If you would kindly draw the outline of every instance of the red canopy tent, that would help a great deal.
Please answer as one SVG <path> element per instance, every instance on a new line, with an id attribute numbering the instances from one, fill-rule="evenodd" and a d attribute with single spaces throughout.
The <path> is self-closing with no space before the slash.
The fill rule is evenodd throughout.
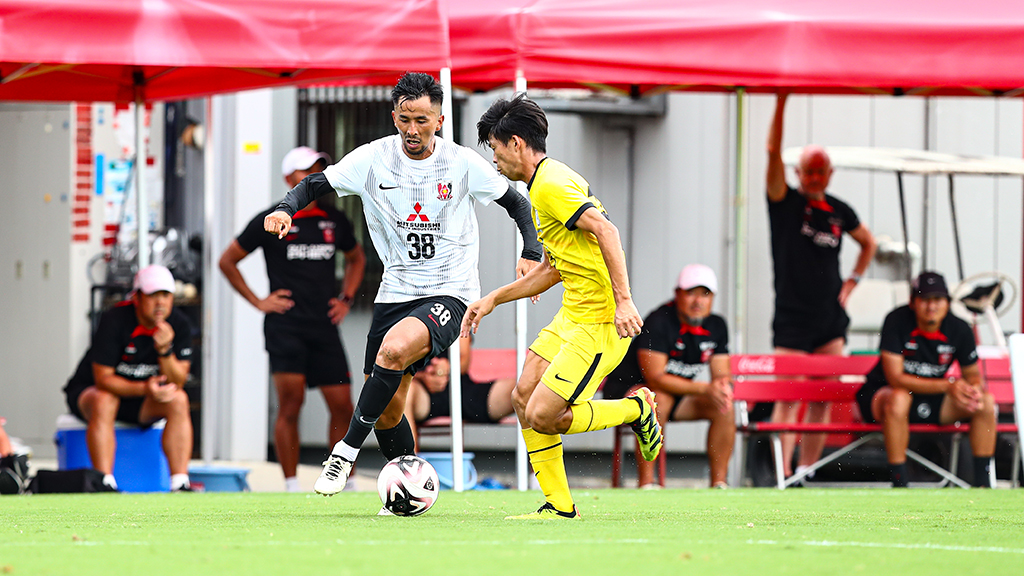
<path id="1" fill-rule="evenodd" d="M 643 93 L 654 88 L 719 90 L 742 86 L 754 91 L 771 91 L 780 86 L 815 93 L 849 92 L 934 95 L 939 94 L 1019 94 L 1024 87 L 1024 4 L 1002 0 L 951 0 L 911 1 L 871 0 L 842 4 L 808 0 L 724 0 L 712 3 L 701 0 L 649 0 L 642 3 L 613 0 L 522 0 L 512 15 L 505 6 L 490 12 L 513 28 L 515 58 L 504 65 L 517 67 L 532 86 L 611 86 Z M 453 65 L 453 83 L 468 88 L 487 88 L 512 80 Z M 458 61 L 458 46 L 479 46 L 460 37 L 462 17 L 451 9 L 453 58 Z M 508 39 L 502 37 L 490 49 L 505 48 Z"/>
<path id="2" fill-rule="evenodd" d="M 272 0 L 169 0 L 161 3 L 136 0 L 0 0 L 0 100 L 59 101 L 135 101 L 139 94 L 146 101 L 181 99 L 252 88 L 323 81 L 338 83 L 389 83 L 406 70 L 439 70 L 449 64 L 448 27 L 437 0 L 309 0 L 298 5 Z"/>

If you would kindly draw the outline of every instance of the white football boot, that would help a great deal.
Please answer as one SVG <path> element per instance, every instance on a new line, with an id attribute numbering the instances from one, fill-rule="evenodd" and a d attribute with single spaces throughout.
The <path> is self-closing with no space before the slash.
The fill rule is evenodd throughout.
<path id="1" fill-rule="evenodd" d="M 343 490 L 347 482 L 347 479 L 352 469 L 353 463 L 335 454 L 331 454 L 325 462 L 323 462 L 324 468 L 314 485 L 315 492 L 325 496 L 332 496 Z"/>

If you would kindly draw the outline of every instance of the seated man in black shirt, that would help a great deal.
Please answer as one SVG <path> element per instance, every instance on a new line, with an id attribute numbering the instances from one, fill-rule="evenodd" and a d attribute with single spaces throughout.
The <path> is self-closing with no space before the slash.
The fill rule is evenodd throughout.
<path id="1" fill-rule="evenodd" d="M 986 390 L 978 364 L 974 335 L 967 323 L 949 313 L 949 295 L 943 277 L 935 272 L 923 272 L 912 284 L 910 304 L 896 309 L 888 314 L 882 327 L 880 345 L 880 360 L 856 395 L 864 421 L 882 423 L 887 455 L 894 487 L 907 487 L 906 460 L 910 423 L 950 424 L 959 421 L 969 421 L 971 425 L 969 436 L 974 458 L 974 486 L 990 488 L 990 464 L 996 441 L 996 413 L 992 395 Z M 960 364 L 961 377 L 947 376 L 948 370 L 954 360 Z"/>
<path id="2" fill-rule="evenodd" d="M 659 422 L 708 420 L 710 424 L 707 441 L 711 487 L 725 487 L 729 462 L 734 444 L 735 430 L 727 325 L 722 317 L 711 313 L 717 282 L 714 272 L 707 266 L 695 264 L 684 267 L 680 275 L 674 298 L 645 317 L 641 334 L 634 339 L 623 361 L 609 376 L 604 386 L 605 398 L 622 397 L 631 387 L 645 385 L 655 392 Z M 638 458 L 638 483 L 640 487 L 653 486 L 654 463 Z M 710 370 L 710 380 L 697 380 L 706 364 Z"/>
<path id="3" fill-rule="evenodd" d="M 115 420 L 144 427 L 166 418 L 162 442 L 171 474 L 170 486 L 173 491 L 189 491 L 188 463 L 192 453 L 193 433 L 188 397 L 182 388 L 189 375 L 192 352 L 192 328 L 186 316 L 173 308 L 174 278 L 164 266 L 150 265 L 137 273 L 131 298 L 104 313 L 88 350 L 64 390 L 70 412 L 87 423 L 86 439 L 93 468 L 104 474 L 103 484 L 112 490 L 118 489 L 113 473 L 116 444 L 114 426 Z"/>
<path id="4" fill-rule="evenodd" d="M 474 382 L 468 373 L 472 353 L 470 338 L 460 338 L 461 390 L 462 400 L 461 404 L 463 421 L 469 423 L 497 423 L 514 412 L 511 397 L 511 393 L 516 383 L 516 378 L 501 378 L 487 382 Z M 413 376 L 405 407 L 405 414 L 412 426 L 415 441 L 418 449 L 418 424 L 431 418 L 451 416 L 451 394 L 448 388 L 450 380 L 450 363 L 447 350 L 443 356 L 435 358 L 423 369 Z"/>

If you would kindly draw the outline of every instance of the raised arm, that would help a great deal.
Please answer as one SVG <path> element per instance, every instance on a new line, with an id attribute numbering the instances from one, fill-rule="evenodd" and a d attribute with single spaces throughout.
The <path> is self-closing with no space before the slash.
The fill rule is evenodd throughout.
<path id="1" fill-rule="evenodd" d="M 480 320 L 492 311 L 497 305 L 522 298 L 534 296 L 543 292 L 561 281 L 560 273 L 550 263 L 545 256 L 542 262 L 533 268 L 522 277 L 511 283 L 494 290 L 484 297 L 469 305 L 462 321 L 461 334 L 462 338 L 468 338 L 471 333 L 476 333 Z"/>
<path id="2" fill-rule="evenodd" d="M 784 115 L 784 110 L 788 94 L 783 92 L 778 94 L 775 110 L 767 141 L 768 164 L 766 174 L 767 195 L 769 202 L 778 202 L 784 199 L 787 191 L 787 186 L 785 178 L 785 168 L 782 158 L 782 146 Z"/>
<path id="3" fill-rule="evenodd" d="M 617 229 L 605 215 L 595 208 L 591 207 L 583 211 L 576 223 L 577 228 L 593 234 L 596 238 L 610 276 L 616 306 L 615 323 L 619 338 L 631 337 L 640 334 L 643 321 L 631 297 L 629 282 L 621 240 Z"/>

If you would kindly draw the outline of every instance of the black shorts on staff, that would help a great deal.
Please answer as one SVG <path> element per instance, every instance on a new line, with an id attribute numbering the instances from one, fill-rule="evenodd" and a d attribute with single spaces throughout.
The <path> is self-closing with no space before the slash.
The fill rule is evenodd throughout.
<path id="1" fill-rule="evenodd" d="M 495 381 L 481 383 L 473 382 L 464 373 L 461 385 L 462 391 L 462 417 L 465 422 L 476 423 L 497 423 L 489 417 L 488 405 L 489 393 Z M 450 390 L 446 389 L 437 393 L 430 393 L 430 405 L 428 418 L 441 417 L 451 417 Z"/>
<path id="2" fill-rule="evenodd" d="M 375 303 L 372 323 L 368 335 L 364 363 L 364 374 L 369 375 L 375 363 L 376 357 L 385 336 L 392 327 L 404 318 L 411 317 L 417 318 L 427 327 L 430 337 L 431 349 L 426 356 L 415 362 L 406 369 L 406 373 L 413 374 L 422 369 L 434 358 L 442 355 L 458 338 L 461 328 L 461 322 L 467 308 L 467 304 L 452 296 L 435 296 L 399 303 Z"/>
<path id="3" fill-rule="evenodd" d="M 909 424 L 940 424 L 940 411 L 945 395 L 941 394 L 912 394 L 912 402 L 908 417 Z M 869 378 L 856 394 L 856 401 L 861 412 L 862 419 L 867 423 L 878 423 L 872 412 L 872 399 L 876 392 L 888 384 L 884 381 L 880 381 L 874 378 Z"/>
<path id="4" fill-rule="evenodd" d="M 784 310 L 777 310 L 773 322 L 773 346 L 777 348 L 787 348 L 812 353 L 817 349 L 838 338 L 846 339 L 847 330 L 849 326 L 850 320 L 844 309 L 837 303 L 816 313 L 800 313 Z"/>
<path id="5" fill-rule="evenodd" d="M 140 414 L 143 402 L 145 397 L 140 396 L 138 397 L 121 397 L 115 420 L 122 423 L 129 424 L 145 428 L 152 426 L 155 422 L 142 423 L 140 420 Z M 66 390 L 66 396 L 67 406 L 72 414 L 84 423 L 89 421 L 82 412 L 78 404 L 79 399 L 81 395 L 85 390 Z"/>
<path id="6" fill-rule="evenodd" d="M 268 316 L 264 326 L 266 349 L 269 354 L 272 373 L 295 373 L 305 375 L 307 387 L 312 388 L 325 385 L 351 384 L 350 370 L 337 326 L 328 322 L 295 322 Z"/>

